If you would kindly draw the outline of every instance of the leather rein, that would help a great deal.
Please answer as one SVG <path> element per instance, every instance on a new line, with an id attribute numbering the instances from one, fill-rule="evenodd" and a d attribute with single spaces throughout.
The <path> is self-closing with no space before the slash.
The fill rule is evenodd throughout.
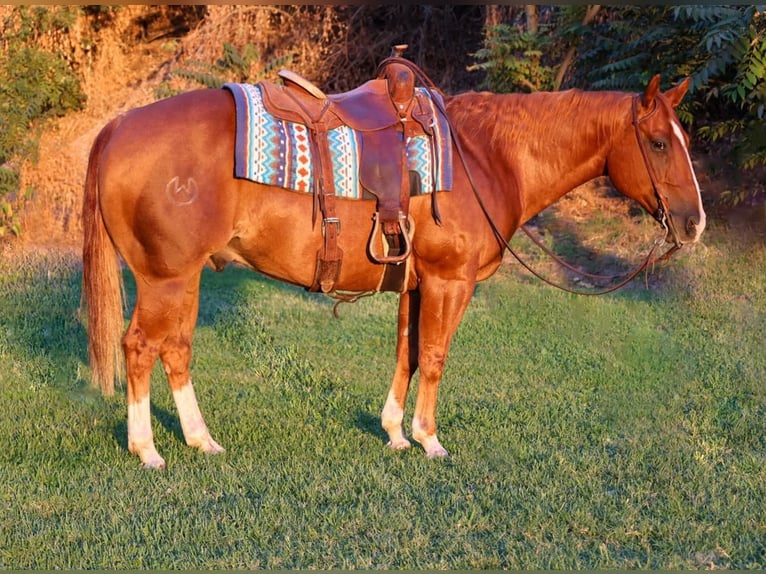
<path id="1" fill-rule="evenodd" d="M 642 272 L 646 271 L 647 277 L 650 269 L 655 263 L 667 260 L 681 247 L 669 216 L 666 203 L 659 190 L 657 179 L 653 170 L 639 126 L 641 122 L 652 116 L 657 110 L 656 101 L 651 112 L 642 118 L 638 118 L 638 105 L 641 95 L 636 93 L 632 101 L 632 123 L 634 127 L 637 141 L 658 205 L 657 211 L 652 215 L 663 227 L 665 234 L 661 239 L 655 240 L 649 252 L 641 265 L 633 271 L 609 276 L 589 274 L 565 262 L 548 248 L 528 230 L 526 226 L 520 226 L 530 239 L 561 266 L 581 276 L 602 281 L 621 279 L 617 284 L 599 291 L 583 291 L 569 288 L 545 277 L 531 267 L 511 246 L 509 240 L 505 239 L 492 218 L 480 194 L 467 164 L 463 150 L 453 125 L 440 98 L 432 97 L 432 100 L 446 119 L 449 125 L 452 139 L 474 194 L 501 248 L 505 249 L 528 271 L 536 277 L 549 285 L 570 293 L 593 296 L 606 294 L 618 290 L 626 285 Z M 395 62 L 409 67 L 432 96 L 436 87 L 427 75 L 414 63 L 404 58 L 394 56 L 382 61 L 379 69 L 388 63 Z M 674 244 L 660 256 L 656 255 L 657 250 L 665 244 L 665 239 L 669 234 L 673 236 Z"/>

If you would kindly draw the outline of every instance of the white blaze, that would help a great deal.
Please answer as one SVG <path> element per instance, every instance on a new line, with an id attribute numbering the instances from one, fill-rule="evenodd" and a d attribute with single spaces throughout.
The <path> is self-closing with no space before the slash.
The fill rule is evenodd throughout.
<path id="1" fill-rule="evenodd" d="M 674 118 L 671 122 L 673 133 L 677 140 L 680 147 L 683 151 L 687 162 L 688 167 L 692 176 L 697 193 L 698 201 L 698 210 L 700 214 L 700 221 L 697 227 L 697 238 L 702 232 L 706 225 L 706 215 L 703 208 L 700 188 L 696 176 L 685 140 L 683 131 L 681 127 Z"/>

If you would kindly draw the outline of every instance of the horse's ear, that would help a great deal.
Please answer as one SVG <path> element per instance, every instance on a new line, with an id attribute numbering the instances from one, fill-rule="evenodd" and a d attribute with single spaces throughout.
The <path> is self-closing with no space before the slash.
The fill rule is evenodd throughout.
<path id="1" fill-rule="evenodd" d="M 665 96 L 674 108 L 680 103 L 687 92 L 691 81 L 691 77 L 687 77 L 681 82 L 664 93 Z"/>
<path id="2" fill-rule="evenodd" d="M 649 83 L 643 96 L 642 102 L 645 108 L 651 108 L 653 105 L 655 99 L 659 92 L 660 78 L 660 74 L 656 74 Z"/>

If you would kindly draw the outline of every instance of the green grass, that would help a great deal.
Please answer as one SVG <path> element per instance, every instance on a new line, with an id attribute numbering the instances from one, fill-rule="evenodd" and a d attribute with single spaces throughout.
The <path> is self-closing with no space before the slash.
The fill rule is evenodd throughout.
<path id="1" fill-rule="evenodd" d="M 441 388 L 438 417 L 441 440 L 452 456 L 429 461 L 420 449 L 389 452 L 378 420 L 393 369 L 396 297 L 388 293 L 340 307 L 340 319 L 332 318 L 332 301 L 239 269 L 205 274 L 192 370 L 198 397 L 212 434 L 227 450 L 222 456 L 209 457 L 185 447 L 172 399 L 159 367 L 154 372 L 152 402 L 156 445 L 169 464 L 164 472 L 145 472 L 126 448 L 125 390 L 106 400 L 88 385 L 85 332 L 78 314 L 80 274 L 76 259 L 54 253 L 6 257 L 0 265 L 0 485 L 0 568 L 392 568 L 766 568 L 766 353 L 766 248 L 760 235 L 745 240 L 738 232 L 714 225 L 701 247 L 680 253 L 646 290 L 640 280 L 626 290 L 601 298 L 575 297 L 547 287 L 509 265 L 480 286 L 456 336 Z M 411 419 L 416 380 L 404 420 Z"/>

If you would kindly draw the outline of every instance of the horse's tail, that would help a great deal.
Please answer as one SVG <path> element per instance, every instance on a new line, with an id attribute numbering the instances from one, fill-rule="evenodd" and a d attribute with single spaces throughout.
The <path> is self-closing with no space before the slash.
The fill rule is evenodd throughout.
<path id="1" fill-rule="evenodd" d="M 96 138 L 90 153 L 86 177 L 82 217 L 84 231 L 83 250 L 83 283 L 81 307 L 87 308 L 88 351 L 92 382 L 95 386 L 99 386 L 105 395 L 113 394 L 115 377 L 122 378 L 124 370 L 120 344 L 123 327 L 123 312 L 124 288 L 116 249 L 107 231 L 100 208 L 99 187 L 99 171 L 102 154 L 115 128 L 121 121 L 117 118 L 105 126 Z"/>

